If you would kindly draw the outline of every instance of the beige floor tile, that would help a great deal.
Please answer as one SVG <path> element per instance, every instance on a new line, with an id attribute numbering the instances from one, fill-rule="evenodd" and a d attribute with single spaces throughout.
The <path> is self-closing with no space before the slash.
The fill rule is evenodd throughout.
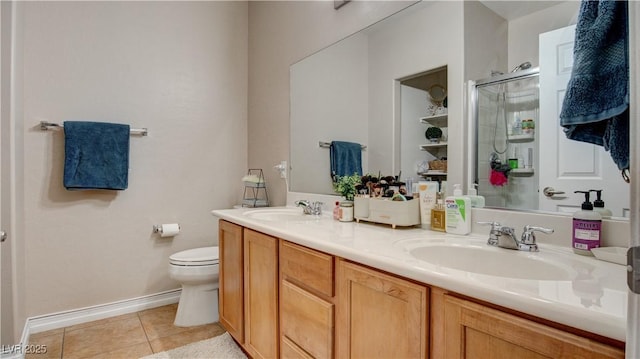
<path id="1" fill-rule="evenodd" d="M 32 352 L 26 354 L 24 359 L 54 359 L 52 358 L 60 359 L 62 355 L 63 341 L 64 330 L 63 328 L 35 334 L 29 337 L 29 348 Z"/>
<path id="2" fill-rule="evenodd" d="M 126 319 L 135 318 L 137 317 L 137 313 L 130 313 L 126 314 L 113 317 L 103 319 L 74 325 L 64 328 L 66 332 L 73 331 L 78 329 L 85 328 L 93 326 L 100 325 Z"/>
<path id="3" fill-rule="evenodd" d="M 146 343 L 137 344 L 128 347 L 124 347 L 117 350 L 91 356 L 91 359 L 137 359 L 144 356 L 153 354 L 152 350 L 149 343 L 145 342 Z"/>
<path id="4" fill-rule="evenodd" d="M 138 344 L 147 343 L 147 338 L 138 317 L 134 317 L 111 321 L 104 322 L 98 325 L 94 325 L 74 330 L 65 330 L 63 350 L 63 358 L 67 359 L 92 357 L 96 355 L 109 352 Z"/>
<path id="5" fill-rule="evenodd" d="M 173 325 L 177 308 L 177 304 L 174 304 L 157 308 L 146 310 L 138 313 L 142 324 L 149 340 L 151 340 L 176 334 L 189 330 L 189 327 L 178 327 Z"/>
<path id="6" fill-rule="evenodd" d="M 150 343 L 154 353 L 156 353 L 168 350 L 195 342 L 211 338 L 222 334 L 226 331 L 217 323 L 209 324 L 195 327 L 191 327 L 185 331 L 172 335 L 150 340 Z"/>

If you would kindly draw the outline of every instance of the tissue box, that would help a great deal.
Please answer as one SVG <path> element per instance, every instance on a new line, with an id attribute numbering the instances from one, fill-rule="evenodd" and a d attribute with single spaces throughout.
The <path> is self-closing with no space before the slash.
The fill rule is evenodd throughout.
<path id="1" fill-rule="evenodd" d="M 356 214 L 355 218 L 358 223 L 361 220 L 378 223 L 389 224 L 394 228 L 397 226 L 411 226 L 421 224 L 419 206 L 419 200 L 415 199 L 404 201 L 393 201 L 387 198 L 356 198 L 355 201 Z M 365 216 L 365 211 L 358 211 L 358 206 L 365 207 L 368 203 L 368 215 Z M 364 201 L 368 202 L 366 205 Z"/>

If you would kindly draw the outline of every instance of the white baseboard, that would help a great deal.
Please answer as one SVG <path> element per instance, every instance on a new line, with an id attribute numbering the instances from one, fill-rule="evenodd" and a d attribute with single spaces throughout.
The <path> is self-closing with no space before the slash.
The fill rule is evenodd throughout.
<path id="1" fill-rule="evenodd" d="M 162 306 L 179 302 L 181 289 L 173 290 L 140 297 L 88 307 L 61 312 L 26 318 L 25 325 L 21 338 L 20 343 L 15 345 L 16 350 L 14 352 L 6 351 L 0 354 L 0 358 L 5 359 L 23 358 L 24 354 L 19 353 L 19 348 L 24 348 L 29 342 L 29 336 L 36 333 L 107 318 Z"/>

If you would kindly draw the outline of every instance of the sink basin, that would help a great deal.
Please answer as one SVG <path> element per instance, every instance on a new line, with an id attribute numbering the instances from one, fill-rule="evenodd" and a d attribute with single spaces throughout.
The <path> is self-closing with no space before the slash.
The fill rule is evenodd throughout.
<path id="1" fill-rule="evenodd" d="M 525 252 L 493 247 L 486 245 L 474 245 L 439 243 L 426 244 L 409 249 L 409 254 L 416 259 L 438 266 L 480 274 L 518 279 L 541 280 L 570 280 L 576 276 L 571 269 L 561 264 L 546 258 L 540 253 Z"/>
<path id="2" fill-rule="evenodd" d="M 304 214 L 301 208 L 269 208 L 267 209 L 258 209 L 245 212 L 244 215 L 250 218 L 259 220 L 268 221 L 295 222 L 315 221 L 323 217 L 321 216 Z"/>

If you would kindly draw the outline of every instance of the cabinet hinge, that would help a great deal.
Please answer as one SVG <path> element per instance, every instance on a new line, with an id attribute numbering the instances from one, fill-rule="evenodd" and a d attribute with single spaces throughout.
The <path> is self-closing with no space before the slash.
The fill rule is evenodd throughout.
<path id="1" fill-rule="evenodd" d="M 627 255 L 627 283 L 631 291 L 637 294 L 640 294 L 640 246 L 639 246 L 629 248 Z"/>

